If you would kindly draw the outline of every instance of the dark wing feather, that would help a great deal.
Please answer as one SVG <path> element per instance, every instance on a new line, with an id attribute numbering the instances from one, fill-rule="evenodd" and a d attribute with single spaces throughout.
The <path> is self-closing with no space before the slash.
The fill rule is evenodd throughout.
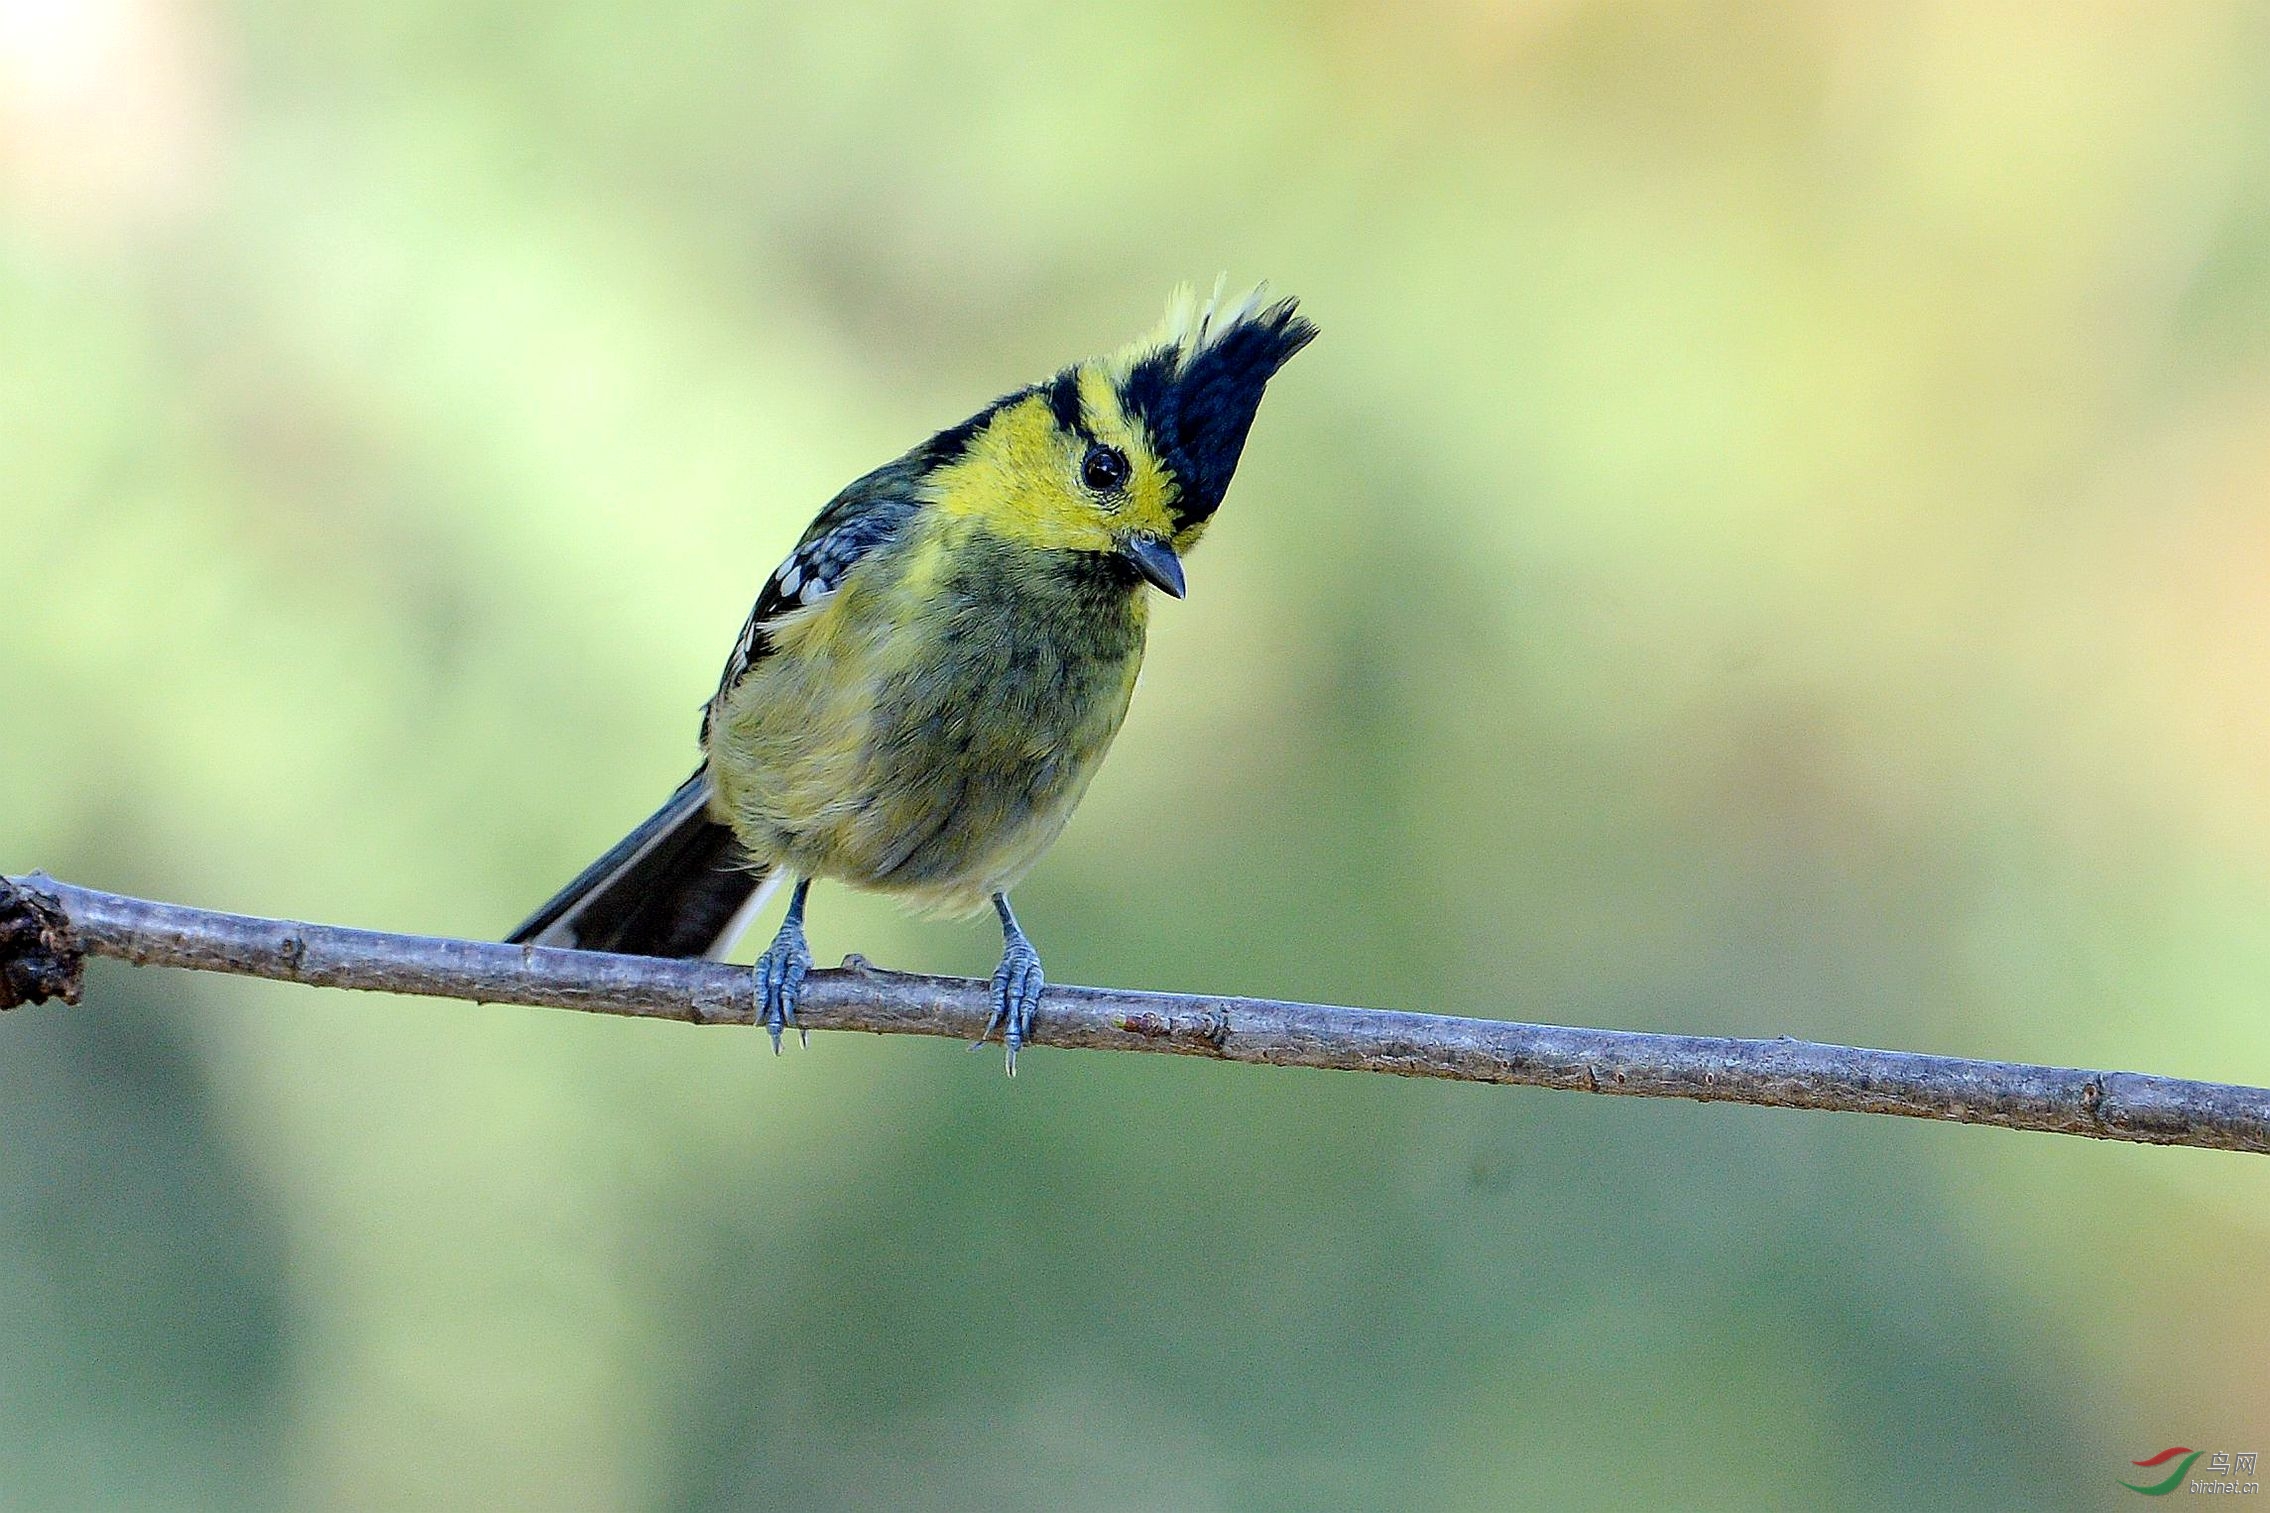
<path id="1" fill-rule="evenodd" d="M 709 813 L 710 790 L 706 767 L 690 777 L 664 807 L 579 876 L 511 935 L 512 942 L 668 956 L 704 955 L 729 948 L 765 877 L 765 868 L 752 865 L 728 826 Z M 824 603 L 859 562 L 896 537 L 920 506 L 926 453 L 920 449 L 847 487 L 822 511 L 760 593 L 702 721 L 706 745 L 710 713 L 769 651 L 768 629 L 783 616 Z"/>
<path id="2" fill-rule="evenodd" d="M 897 536 L 922 503 L 916 484 L 920 469 L 909 459 L 901 459 L 851 484 L 821 511 L 792 552 L 763 586 L 723 672 L 717 692 L 704 710 L 703 736 L 706 742 L 709 717 L 747 673 L 771 651 L 768 630 L 782 616 L 817 606 L 836 591 L 856 564 Z"/>
<path id="3" fill-rule="evenodd" d="M 747 906 L 765 880 L 765 870 L 750 863 L 727 827 L 708 814 L 709 787 L 705 771 L 696 771 L 656 813 L 589 867 L 506 938 L 510 942 L 666 957 L 700 956 L 730 949 Z"/>

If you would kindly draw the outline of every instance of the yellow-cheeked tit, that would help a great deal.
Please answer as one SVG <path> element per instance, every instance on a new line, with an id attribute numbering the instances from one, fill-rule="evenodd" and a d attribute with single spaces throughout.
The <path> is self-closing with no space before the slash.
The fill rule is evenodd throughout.
<path id="1" fill-rule="evenodd" d="M 821 877 L 896 894 L 922 908 L 963 914 L 993 903 L 1006 938 L 986 1034 L 1001 1025 L 1011 1073 L 1044 983 L 1038 956 L 1012 914 L 1008 894 L 1063 828 L 1124 719 L 1143 654 L 1150 588 L 1184 594 L 1183 561 L 1223 499 L 1268 380 L 1317 333 L 1289 298 L 1264 305 L 1262 288 L 1225 303 L 1218 291 L 1205 304 L 1181 291 L 1151 336 L 1006 395 L 848 487 L 824 508 L 761 591 L 701 721 L 703 764 L 660 809 L 513 932 L 511 941 L 660 956 L 722 955 L 780 880 L 796 879 L 781 931 L 756 963 L 761 1013 L 777 1051 L 811 962 L 801 923 L 810 882 Z"/>

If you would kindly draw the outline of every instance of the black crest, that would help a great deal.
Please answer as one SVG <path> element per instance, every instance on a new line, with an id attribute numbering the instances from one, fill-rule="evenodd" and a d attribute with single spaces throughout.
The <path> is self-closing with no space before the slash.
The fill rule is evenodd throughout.
<path id="1" fill-rule="evenodd" d="M 1236 469 L 1248 432 L 1269 379 L 1318 334 L 1316 326 L 1297 314 L 1297 301 L 1288 297 L 1259 310 L 1241 309 L 1222 320 L 1209 308 L 1191 332 L 1138 359 L 1118 387 L 1125 410 L 1142 421 L 1180 488 L 1175 510 L 1178 531 L 1206 522 L 1218 507 Z"/>

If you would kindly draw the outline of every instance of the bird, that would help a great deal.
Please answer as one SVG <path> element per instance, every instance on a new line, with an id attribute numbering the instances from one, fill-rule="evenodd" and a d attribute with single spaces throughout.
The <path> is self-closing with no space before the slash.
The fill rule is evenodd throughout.
<path id="1" fill-rule="evenodd" d="M 1010 893 L 1062 831 L 1124 721 L 1143 656 L 1151 593 L 1185 596 L 1185 559 L 1222 504 L 1269 380 L 1318 334 L 1292 297 L 1269 301 L 1266 284 L 1225 300 L 1220 280 L 1204 301 L 1184 286 L 1147 336 L 1004 395 L 846 487 L 824 507 L 759 592 L 700 721 L 701 764 L 659 809 L 511 932 L 509 942 L 664 957 L 723 956 L 777 885 L 794 880 L 782 925 L 753 967 L 758 1016 L 778 1053 L 813 962 L 803 929 L 808 892 L 818 878 L 887 894 L 923 913 L 969 916 L 993 905 L 1004 939 L 980 1046 L 999 1028 L 1012 1076 L 1046 984 L 1040 958 L 1012 911 Z"/>

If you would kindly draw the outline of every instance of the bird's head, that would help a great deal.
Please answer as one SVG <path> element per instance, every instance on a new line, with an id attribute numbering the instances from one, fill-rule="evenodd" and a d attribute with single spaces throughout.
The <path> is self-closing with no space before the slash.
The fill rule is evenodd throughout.
<path id="1" fill-rule="evenodd" d="M 1023 545 L 1115 558 L 1167 593 L 1183 594 L 1181 555 L 1194 545 L 1223 498 L 1269 378 L 1318 333 L 1289 297 L 1264 306 L 1264 285 L 1225 303 L 1218 288 L 1202 306 L 1187 289 L 1178 291 L 1158 329 L 1119 352 L 1072 365 L 1043 383 L 1010 394 L 928 444 L 921 455 L 941 505 Z"/>

